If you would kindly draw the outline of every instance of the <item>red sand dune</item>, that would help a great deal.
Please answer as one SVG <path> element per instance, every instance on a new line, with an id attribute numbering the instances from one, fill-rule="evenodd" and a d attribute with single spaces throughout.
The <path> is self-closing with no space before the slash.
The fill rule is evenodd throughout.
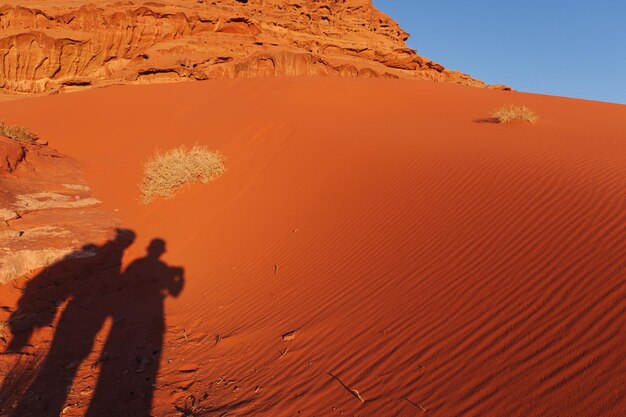
<path id="1" fill-rule="evenodd" d="M 167 242 L 166 263 L 185 267 L 187 281 L 178 298 L 167 297 L 165 342 L 154 402 L 154 416 L 177 415 L 174 407 L 193 394 L 210 415 L 249 416 L 586 416 L 621 417 L 626 415 L 626 257 L 626 106 L 511 92 L 494 91 L 421 81 L 274 78 L 227 80 L 188 84 L 119 87 L 0 103 L 0 113 L 8 122 L 26 125 L 60 151 L 85 163 L 93 194 L 118 213 L 124 226 L 137 232 L 138 240 L 126 253 L 125 264 L 142 255 L 150 240 L 158 236 Z M 143 206 L 137 202 L 142 163 L 155 151 L 198 142 L 225 154 L 227 173 L 212 184 L 190 186 L 174 199 Z M 527 105 L 541 115 L 538 124 L 484 122 L 494 108 L 511 103 Z M 87 362 L 80 367 L 75 391 L 94 383 Z M 64 415 L 80 415 L 89 397 L 76 396 Z M 13 306 L 19 294 L 10 284 L 0 288 L 4 304 Z M 294 340 L 283 341 L 280 335 L 297 329 Z"/>

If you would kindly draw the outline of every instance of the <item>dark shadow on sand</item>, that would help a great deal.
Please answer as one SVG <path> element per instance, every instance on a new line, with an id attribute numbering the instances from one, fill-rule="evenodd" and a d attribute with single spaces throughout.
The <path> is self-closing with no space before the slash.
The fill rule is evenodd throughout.
<path id="1" fill-rule="evenodd" d="M 12 380 L 24 375 L 8 375 L 1 390 L 0 414 L 15 417 L 58 417 L 68 402 L 68 394 L 80 366 L 94 349 L 95 338 L 108 320 L 111 326 L 99 359 L 89 366 L 99 370 L 97 382 L 92 383 L 93 397 L 85 416 L 129 416 L 146 417 L 151 415 L 153 393 L 159 366 L 165 328 L 164 301 L 167 296 L 179 296 L 184 284 L 184 268 L 168 266 L 160 259 L 166 248 L 163 239 L 153 239 L 146 256 L 134 261 L 122 272 L 121 268 L 124 251 L 134 242 L 135 235 L 132 231 L 119 229 L 114 239 L 100 246 L 88 245 L 47 268 L 28 282 L 16 309 L 9 320 L 12 336 L 6 352 L 24 352 L 36 327 L 51 326 L 59 309 L 64 305 L 47 355 L 38 361 L 36 372 L 25 392 L 13 392 Z"/>
<path id="2" fill-rule="evenodd" d="M 498 124 L 501 122 L 496 118 L 490 117 L 492 118 L 483 118 L 472 120 L 476 123 L 487 123 Z"/>

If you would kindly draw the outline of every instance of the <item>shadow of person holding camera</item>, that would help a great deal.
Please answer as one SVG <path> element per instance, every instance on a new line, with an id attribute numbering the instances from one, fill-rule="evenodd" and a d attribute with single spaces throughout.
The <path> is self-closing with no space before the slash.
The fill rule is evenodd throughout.
<path id="1" fill-rule="evenodd" d="M 164 300 L 169 296 L 178 297 L 184 285 L 184 268 L 168 266 L 160 257 L 166 252 L 166 243 L 161 239 L 153 239 L 147 249 L 147 255 L 132 262 L 126 269 L 122 277 L 124 300 L 118 305 L 113 313 L 113 325 L 103 349 L 99 380 L 86 417 L 125 415 L 126 416 L 147 417 L 151 415 L 153 394 L 156 387 L 156 380 L 160 365 L 165 329 Z"/>

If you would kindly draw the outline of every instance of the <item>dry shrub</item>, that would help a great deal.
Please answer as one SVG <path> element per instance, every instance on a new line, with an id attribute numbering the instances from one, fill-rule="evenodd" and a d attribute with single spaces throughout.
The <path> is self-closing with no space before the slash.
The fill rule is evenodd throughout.
<path id="1" fill-rule="evenodd" d="M 33 144 L 37 142 L 38 136 L 34 134 L 27 129 L 23 127 L 19 126 L 11 126 L 7 125 L 3 122 L 0 122 L 0 135 L 7 137 L 21 143 Z"/>
<path id="2" fill-rule="evenodd" d="M 535 123 L 539 117 L 534 111 L 529 108 L 525 106 L 517 106 L 512 104 L 499 109 L 498 109 L 493 112 L 492 117 L 500 123 L 505 123 L 517 120 L 527 121 L 531 123 Z"/>
<path id="3" fill-rule="evenodd" d="M 144 176 L 140 186 L 141 202 L 147 204 L 159 196 L 168 199 L 173 197 L 176 191 L 184 185 L 198 181 L 207 183 L 222 175 L 225 170 L 223 163 L 223 156 L 218 152 L 210 150 L 203 146 L 196 145 L 189 149 L 185 145 L 163 153 L 158 152 L 144 164 Z"/>

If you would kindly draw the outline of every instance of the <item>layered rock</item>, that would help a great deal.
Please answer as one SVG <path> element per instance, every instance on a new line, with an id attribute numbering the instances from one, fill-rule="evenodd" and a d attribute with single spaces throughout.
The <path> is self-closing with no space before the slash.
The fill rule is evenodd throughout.
<path id="1" fill-rule="evenodd" d="M 266 76 L 326 76 L 420 78 L 483 87 L 484 83 L 423 58 L 405 45 L 409 35 L 386 15 L 374 8 L 370 0 L 259 0 L 169 1 L 165 4 L 150 2 L 130 2 L 105 5 L 73 1 L 64 9 L 47 5 L 20 6 L 21 1 L 12 0 L 0 9 L 0 88 L 11 92 L 44 93 L 73 88 L 118 83 L 136 83 Z"/>
<path id="2" fill-rule="evenodd" d="M 16 141 L 0 135 L 0 178 L 16 170 L 18 166 L 26 157 L 26 146 Z M 2 212 L 0 212 L 0 220 L 2 220 Z"/>
<path id="3" fill-rule="evenodd" d="M 100 202 L 92 196 L 82 177 L 80 165 L 75 161 L 43 145 L 36 143 L 22 143 L 0 135 L 0 224 L 0 284 L 25 275 L 67 256 L 89 256 L 89 244 L 99 243 L 111 237 L 118 223 L 112 211 L 101 207 Z"/>

